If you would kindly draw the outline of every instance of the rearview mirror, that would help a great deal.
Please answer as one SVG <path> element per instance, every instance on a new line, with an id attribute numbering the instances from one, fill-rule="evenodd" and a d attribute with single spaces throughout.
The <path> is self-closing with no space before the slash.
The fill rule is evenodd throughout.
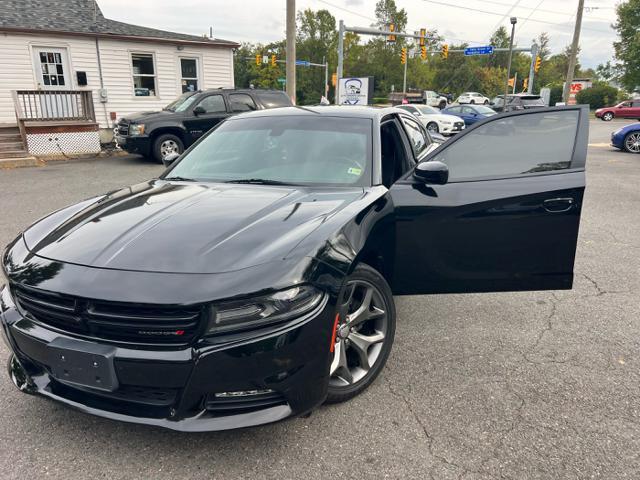
<path id="1" fill-rule="evenodd" d="M 197 115 L 205 114 L 206 112 L 206 110 L 201 106 L 196 106 L 193 111 L 194 115 L 199 116 Z"/>
<path id="2" fill-rule="evenodd" d="M 181 155 L 175 152 L 172 152 L 163 157 L 162 161 L 165 167 L 168 167 Z"/>
<path id="3" fill-rule="evenodd" d="M 447 165 L 439 161 L 428 161 L 417 164 L 414 170 L 414 176 L 427 184 L 432 184 L 443 185 L 447 183 L 449 174 Z"/>

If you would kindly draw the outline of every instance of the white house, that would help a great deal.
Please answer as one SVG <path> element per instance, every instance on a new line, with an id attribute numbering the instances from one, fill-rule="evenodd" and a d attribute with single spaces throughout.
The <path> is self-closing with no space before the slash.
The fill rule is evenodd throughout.
<path id="1" fill-rule="evenodd" d="M 98 134 L 101 130 L 103 140 L 108 140 L 114 119 L 138 111 L 159 110 L 185 91 L 222 87 L 234 87 L 233 50 L 240 46 L 235 42 L 170 32 L 125 23 L 105 18 L 94 0 L 0 0 L 0 131 L 0 158 L 26 156 L 25 147 L 34 155 L 43 155 L 87 152 L 99 149 Z"/>

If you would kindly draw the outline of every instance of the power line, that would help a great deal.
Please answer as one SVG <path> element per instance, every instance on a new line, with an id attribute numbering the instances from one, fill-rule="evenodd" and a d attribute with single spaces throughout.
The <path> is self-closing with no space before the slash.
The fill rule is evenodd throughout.
<path id="1" fill-rule="evenodd" d="M 548 13 L 559 15 L 568 16 L 572 18 L 575 17 L 575 13 L 556 11 L 558 10 L 541 9 L 537 7 L 529 7 L 522 5 L 517 7 L 520 9 L 539 11 L 539 12 Z M 497 5 L 507 7 L 511 6 L 510 4 L 493 0 L 475 0 L 482 3 Z M 593 20 L 611 21 L 607 19 L 599 17 L 589 17 Z M 592 9 L 599 8 L 604 8 L 602 7 L 591 7 Z M 589 11 L 588 11 L 585 7 L 585 13 L 589 13 Z"/>

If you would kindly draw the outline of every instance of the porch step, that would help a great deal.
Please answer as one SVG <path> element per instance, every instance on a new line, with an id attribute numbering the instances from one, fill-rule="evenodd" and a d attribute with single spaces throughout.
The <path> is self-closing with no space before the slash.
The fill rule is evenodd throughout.
<path id="1" fill-rule="evenodd" d="M 4 141 L 13 142 L 22 142 L 22 138 L 20 134 L 19 133 L 15 134 L 11 133 L 2 133 L 0 130 L 0 142 L 6 142 Z"/>
<path id="2" fill-rule="evenodd" d="M 17 135 L 21 134 L 17 126 L 11 126 L 7 127 L 0 127 L 0 134 L 9 134 Z"/>
<path id="3" fill-rule="evenodd" d="M 20 141 L 7 141 L 0 139 L 0 152 L 6 151 L 10 151 L 23 150 L 24 148 L 23 143 Z"/>
<path id="4" fill-rule="evenodd" d="M 24 149 L 21 149 L 17 150 L 12 150 L 0 151 L 0 159 L 17 158 L 21 158 L 28 157 L 29 153 L 25 150 Z"/>
<path id="5" fill-rule="evenodd" d="M 35 157 L 26 155 L 27 156 L 12 158 L 0 158 L 0 169 L 6 168 L 10 168 L 29 167 L 38 166 L 42 165 L 42 162 L 38 161 Z"/>

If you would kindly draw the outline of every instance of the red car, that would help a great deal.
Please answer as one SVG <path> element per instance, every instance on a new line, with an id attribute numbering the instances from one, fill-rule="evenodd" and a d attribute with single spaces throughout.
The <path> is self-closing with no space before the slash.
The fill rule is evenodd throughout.
<path id="1" fill-rule="evenodd" d="M 615 106 L 596 109 L 595 116 L 605 121 L 611 121 L 614 117 L 640 119 L 640 99 L 635 99 L 622 102 Z"/>

